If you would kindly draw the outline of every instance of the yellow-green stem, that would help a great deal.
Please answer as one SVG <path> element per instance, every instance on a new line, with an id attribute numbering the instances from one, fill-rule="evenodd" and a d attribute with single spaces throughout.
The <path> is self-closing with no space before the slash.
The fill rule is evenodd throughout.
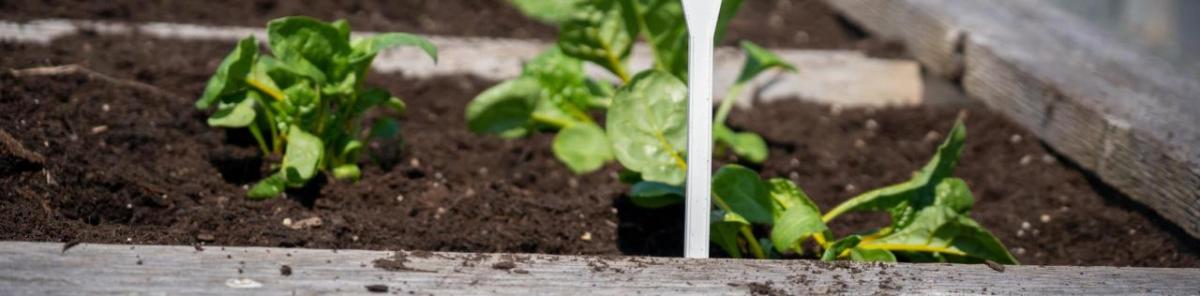
<path id="1" fill-rule="evenodd" d="M 730 87 L 720 105 L 714 119 L 714 126 L 717 125 L 724 124 L 735 102 L 740 95 L 740 92 L 744 89 L 745 85 L 744 83 L 737 83 Z"/>

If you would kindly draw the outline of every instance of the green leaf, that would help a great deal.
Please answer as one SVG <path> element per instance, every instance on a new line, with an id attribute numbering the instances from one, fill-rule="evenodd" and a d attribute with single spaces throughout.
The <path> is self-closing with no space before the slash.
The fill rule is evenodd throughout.
<path id="1" fill-rule="evenodd" d="M 638 75 L 628 84 L 620 89 L 614 99 L 607 115 L 606 129 L 617 159 L 628 169 L 641 173 L 644 179 L 678 186 L 684 182 L 686 169 L 685 151 L 686 147 L 687 89 L 683 83 L 671 75 L 657 71 L 648 71 Z"/>
<path id="2" fill-rule="evenodd" d="M 966 134 L 965 127 L 958 121 L 948 134 L 947 138 L 929 162 L 909 180 L 905 182 L 866 192 L 841 204 L 826 214 L 827 220 L 842 213 L 852 211 L 889 211 L 892 215 L 893 220 L 908 220 L 902 215 L 906 211 L 896 211 L 896 209 L 904 209 L 903 205 L 919 206 L 933 203 L 936 185 L 953 174 L 954 169 L 964 144 Z"/>
<path id="3" fill-rule="evenodd" d="M 591 172 L 601 168 L 609 161 L 613 159 L 613 155 L 610 144 L 604 131 L 598 125 L 588 123 L 572 125 L 560 131 L 554 139 L 552 148 L 555 156 L 569 167 L 574 173 L 579 174 Z"/>
<path id="4" fill-rule="evenodd" d="M 399 138 L 401 131 L 401 127 L 399 121 L 393 118 L 385 117 L 374 120 L 369 133 L 369 138 L 385 140 L 394 140 Z"/>
<path id="5" fill-rule="evenodd" d="M 807 195 L 790 181 L 785 179 L 774 178 L 769 181 L 771 199 L 784 210 L 775 218 L 774 225 L 771 231 L 771 240 L 774 244 L 776 250 L 781 253 L 802 252 L 800 243 L 805 239 L 815 234 L 824 232 L 829 229 L 821 219 L 819 208 L 809 199 Z"/>
<path id="6" fill-rule="evenodd" d="M 962 179 L 954 178 L 946 178 L 936 185 L 935 192 L 935 204 L 945 206 L 953 210 L 957 213 L 964 214 L 970 211 L 973 205 L 974 201 L 973 195 L 967 185 Z"/>
<path id="7" fill-rule="evenodd" d="M 467 106 L 466 115 L 469 129 L 474 133 L 495 134 L 507 138 L 521 137 L 527 133 L 541 88 L 537 81 L 531 78 L 520 78 L 515 80 L 511 80 L 492 87 L 475 97 Z"/>
<path id="8" fill-rule="evenodd" d="M 742 41 L 741 45 L 746 55 L 746 61 L 736 83 L 741 84 L 748 82 L 764 71 L 773 68 L 781 68 L 790 71 L 795 71 L 796 68 L 773 53 L 748 41 Z"/>
<path id="9" fill-rule="evenodd" d="M 399 98 L 395 97 L 389 97 L 385 102 L 387 106 L 393 110 L 398 113 L 404 113 L 407 109 L 407 105 L 404 101 Z"/>
<path id="10" fill-rule="evenodd" d="M 736 16 L 742 5 L 743 0 L 723 0 L 720 10 L 714 38 L 714 43 L 719 45 L 723 39 L 726 31 L 727 31 L 730 21 Z"/>
<path id="11" fill-rule="evenodd" d="M 524 66 L 522 76 L 536 78 L 542 89 L 540 99 L 539 105 L 544 105 L 558 110 L 543 110 L 550 113 L 561 114 L 564 122 L 592 122 L 592 118 L 583 111 L 592 104 L 592 95 L 585 82 L 586 77 L 581 62 L 564 54 L 557 47 L 552 47 Z"/>
<path id="12" fill-rule="evenodd" d="M 526 16 L 539 21 L 552 24 L 560 23 L 566 21 L 574 13 L 578 10 L 577 6 L 582 4 L 585 0 L 509 0 L 514 6 Z"/>
<path id="13" fill-rule="evenodd" d="M 254 109 L 258 95 L 255 91 L 248 91 L 241 94 L 234 95 L 241 99 L 234 103 L 221 102 L 218 106 L 218 110 L 206 120 L 208 125 L 214 127 L 236 128 L 249 126 L 254 121 L 256 113 Z"/>
<path id="14" fill-rule="evenodd" d="M 862 241 L 862 237 L 859 235 L 850 235 L 834 242 L 826 249 L 821 258 L 822 261 L 832 261 L 837 259 L 840 255 L 842 253 L 849 249 L 855 248 Z"/>
<path id="15" fill-rule="evenodd" d="M 308 17 L 296 16 L 275 19 L 268 23 L 268 34 L 270 47 L 276 56 L 290 64 L 302 60 L 310 62 L 319 69 L 331 70 L 336 57 L 345 57 L 350 53 L 351 48 L 348 40 L 339 27 Z M 329 70 L 324 73 L 330 74 Z"/>
<path id="16" fill-rule="evenodd" d="M 361 173 L 358 166 L 355 164 L 343 164 L 333 169 L 333 174 L 336 179 L 341 180 L 357 180 L 361 177 Z"/>
<path id="17" fill-rule="evenodd" d="M 898 229 L 869 243 L 871 249 L 885 249 L 926 252 L 970 258 L 975 262 L 985 259 L 1005 264 L 1016 264 L 1017 262 L 1000 242 L 988 232 L 964 214 L 960 214 L 951 208 L 939 205 L 923 207 L 915 213 L 912 222 L 905 227 Z M 972 262 L 972 260 L 964 260 L 964 262 Z"/>
<path id="18" fill-rule="evenodd" d="M 557 43 L 564 53 L 572 57 L 595 63 L 612 72 L 623 79 L 627 77 L 623 63 L 624 58 L 628 56 L 637 35 L 637 24 L 630 19 L 622 16 L 621 7 L 613 0 L 592 0 L 586 2 L 560 26 L 559 38 Z"/>
<path id="19" fill-rule="evenodd" d="M 288 130 L 287 145 L 282 163 L 282 170 L 289 186 L 297 187 L 301 186 L 314 176 L 318 170 L 324 149 L 324 145 L 321 139 L 303 130 L 299 127 L 294 125 Z"/>
<path id="20" fill-rule="evenodd" d="M 633 203 L 637 206 L 643 208 L 660 208 L 676 204 L 683 202 L 685 193 L 683 187 L 656 182 L 641 181 L 632 186 L 629 195 Z"/>
<path id="21" fill-rule="evenodd" d="M 751 132 L 745 132 L 737 133 L 723 124 L 714 124 L 713 136 L 715 141 L 729 147 L 736 154 L 753 163 L 761 163 L 767 159 L 769 153 L 769 149 L 765 140 L 760 136 Z"/>
<path id="22" fill-rule="evenodd" d="M 353 41 L 351 46 L 355 53 L 365 56 L 373 56 L 385 49 L 400 46 L 414 46 L 421 49 L 436 62 L 438 61 L 438 54 L 436 46 L 431 42 L 424 38 L 416 35 L 405 33 L 397 33 L 393 32 L 374 35 Z"/>
<path id="23" fill-rule="evenodd" d="M 733 258 L 741 258 L 742 254 L 738 242 L 739 232 L 742 228 L 751 225 L 748 221 L 736 213 L 717 210 L 712 212 L 710 219 L 710 240 L 715 243 Z"/>
<path id="24" fill-rule="evenodd" d="M 245 78 L 249 75 L 252 67 L 258 55 L 258 47 L 254 37 L 250 36 L 240 40 L 234 50 L 227 56 L 223 60 L 213 77 L 209 80 L 203 93 L 200 99 L 195 103 L 195 107 L 199 109 L 206 109 L 220 98 L 243 90 L 246 86 Z"/>
<path id="25" fill-rule="evenodd" d="M 858 248 L 854 248 L 850 250 L 851 260 L 863 262 L 897 262 L 897 259 L 892 252 L 885 250 L 874 250 Z"/>
<path id="26" fill-rule="evenodd" d="M 749 222 L 764 224 L 772 224 L 777 210 L 773 205 L 767 183 L 761 180 L 757 173 L 747 168 L 737 165 L 725 165 L 714 174 L 712 181 L 713 191 L 717 198 L 725 202 L 731 210 L 746 218 Z"/>
<path id="27" fill-rule="evenodd" d="M 687 77 L 688 32 L 680 0 L 622 0 L 622 4 L 626 6 L 626 11 L 636 11 L 643 25 L 644 33 L 653 49 L 657 69 L 668 72 L 680 79 L 686 81 Z"/>
<path id="28" fill-rule="evenodd" d="M 286 178 L 284 177 L 282 172 L 278 172 L 267 177 L 256 184 L 247 192 L 247 196 L 251 199 L 259 200 L 272 198 L 276 197 L 284 191 L 287 183 Z"/>
<path id="29" fill-rule="evenodd" d="M 784 210 L 799 206 L 807 207 L 811 208 L 819 213 L 819 207 L 797 186 L 791 180 L 780 178 L 771 178 L 768 182 L 770 189 L 770 195 L 773 201 L 777 204 Z"/>

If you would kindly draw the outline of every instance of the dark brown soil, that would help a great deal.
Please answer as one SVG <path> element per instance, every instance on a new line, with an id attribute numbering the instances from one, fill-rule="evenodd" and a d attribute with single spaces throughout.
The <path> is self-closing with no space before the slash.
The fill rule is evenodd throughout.
<path id="1" fill-rule="evenodd" d="M 85 36 L 57 42 L 52 47 L 0 44 L 6 56 L 0 58 L 0 128 L 45 160 L 42 165 L 0 174 L 0 240 L 81 241 L 85 242 L 191 244 L 201 237 L 219 245 L 237 245 L 574 254 L 680 254 L 682 213 L 679 207 L 651 211 L 632 208 L 622 194 L 627 188 L 615 179 L 615 167 L 587 176 L 574 176 L 549 153 L 550 134 L 511 142 L 467 133 L 461 111 L 470 98 L 492 83 L 466 76 L 417 81 L 393 75 L 375 75 L 370 81 L 409 101 L 410 110 L 403 120 L 407 144 L 394 167 L 366 164 L 363 180 L 356 184 L 332 181 L 288 194 L 291 198 L 258 202 L 242 199 L 244 185 L 259 177 L 261 160 L 244 134 L 209 128 L 191 104 L 231 44 L 170 42 L 134 38 L 112 39 Z M 1059 161 L 1026 131 L 987 111 L 971 109 L 967 124 L 971 135 L 958 174 L 969 182 L 977 199 L 974 217 L 1001 238 L 1025 264 L 1168 266 L 1200 266 L 1200 245 L 1151 213 L 1089 180 L 1083 173 Z M 794 101 L 761 105 L 752 112 L 734 111 L 732 125 L 761 133 L 771 144 L 772 156 L 761 169 L 764 175 L 794 178 L 825 209 L 864 190 L 904 180 L 926 161 L 960 109 L 932 107 L 876 110 L 840 110 Z M 49 77 L 13 77 L 7 69 L 76 63 L 116 77 L 147 82 L 179 96 L 157 95 L 77 75 Z M 853 215 L 837 219 L 833 229 L 841 233 L 882 225 L 881 217 Z M 296 221 L 313 217 L 323 220 L 319 227 L 291 229 L 282 220 Z"/>
<path id="2" fill-rule="evenodd" d="M 226 0 L 202 1 L 149 1 L 127 0 L 93 1 L 79 0 L 0 0 L 0 19 L 24 21 L 45 18 L 57 18 L 147 22 L 152 21 L 260 27 L 271 19 L 292 15 L 307 15 L 325 19 L 348 19 L 356 30 L 398 31 L 428 34 L 528 38 L 554 40 L 558 31 L 553 26 L 530 20 L 503 0 L 371 0 L 361 1 L 339 0 L 289 1 L 258 0 L 250 1 Z M 894 51 L 875 40 L 868 40 L 865 35 L 845 23 L 830 7 L 818 0 L 748 0 L 729 28 L 726 44 L 733 45 L 739 40 L 749 40 L 768 47 L 813 48 L 861 48 L 873 50 Z"/>

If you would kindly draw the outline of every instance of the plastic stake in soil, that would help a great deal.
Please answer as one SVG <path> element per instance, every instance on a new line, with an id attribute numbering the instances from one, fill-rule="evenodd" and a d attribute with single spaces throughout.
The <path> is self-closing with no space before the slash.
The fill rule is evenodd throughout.
<path id="1" fill-rule="evenodd" d="M 713 53 L 715 28 L 722 0 L 683 0 L 682 3 L 689 32 L 688 99 L 688 124 L 686 200 L 686 215 L 684 255 L 688 258 L 707 258 L 709 253 L 709 212 L 711 208 L 711 188 L 712 112 Z"/>

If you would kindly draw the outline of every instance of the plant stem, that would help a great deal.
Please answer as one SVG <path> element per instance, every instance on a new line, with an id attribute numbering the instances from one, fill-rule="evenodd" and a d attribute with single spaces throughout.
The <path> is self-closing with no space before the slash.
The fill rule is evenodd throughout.
<path id="1" fill-rule="evenodd" d="M 608 61 L 613 67 L 614 75 L 615 73 L 624 85 L 629 82 L 631 78 L 623 63 L 616 57 L 611 55 L 607 56 Z M 611 53 L 611 50 L 607 51 Z"/>
<path id="2" fill-rule="evenodd" d="M 267 144 L 263 138 L 260 130 L 258 127 L 256 122 L 252 122 L 248 127 L 252 135 L 256 140 L 260 148 L 265 155 L 271 154 L 270 150 L 267 148 Z"/>
<path id="3" fill-rule="evenodd" d="M 747 226 L 740 229 L 740 234 L 747 240 L 749 248 L 756 258 L 761 259 L 766 259 L 765 254 L 760 244 L 758 244 L 757 240 L 754 236 L 749 226 Z M 727 212 L 734 212 L 731 208 L 716 192 L 712 192 L 712 197 L 713 203 L 717 205 L 721 209 Z"/>
<path id="4" fill-rule="evenodd" d="M 718 109 L 718 110 L 714 119 L 714 125 L 724 124 L 736 100 L 737 100 L 745 86 L 745 83 L 736 83 L 728 90 Z"/>
<path id="5" fill-rule="evenodd" d="M 752 232 L 749 225 L 741 228 L 740 232 L 747 241 L 750 248 L 756 259 L 767 259 L 761 246 L 757 241 Z"/>
<path id="6" fill-rule="evenodd" d="M 573 124 L 573 122 L 558 119 L 546 116 L 535 114 L 530 115 L 535 122 L 544 124 L 560 129 L 565 128 Z"/>
<path id="7" fill-rule="evenodd" d="M 261 82 L 248 77 L 244 79 L 248 84 L 261 91 L 267 94 L 274 99 L 278 101 L 282 101 L 285 99 L 285 95 L 279 90 L 269 86 Z"/>
<path id="8" fill-rule="evenodd" d="M 864 243 L 860 243 L 857 248 L 894 251 L 917 252 L 940 253 L 962 256 L 967 256 L 967 254 L 961 251 L 949 248 L 914 244 L 892 244 L 886 243 L 880 244 Z"/>

